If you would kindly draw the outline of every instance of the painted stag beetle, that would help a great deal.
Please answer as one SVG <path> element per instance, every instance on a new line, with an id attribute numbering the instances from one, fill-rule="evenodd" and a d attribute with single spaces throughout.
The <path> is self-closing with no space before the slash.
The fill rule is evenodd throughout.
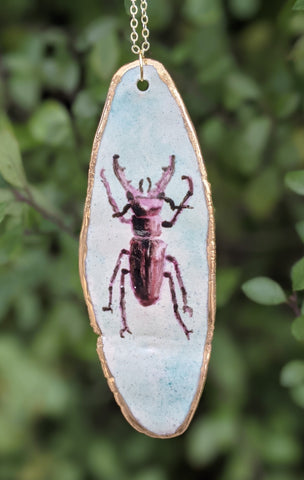
<path id="1" fill-rule="evenodd" d="M 133 234 L 129 250 L 123 248 L 119 255 L 110 280 L 109 289 L 109 299 L 108 306 L 103 307 L 103 311 L 112 311 L 112 301 L 113 285 L 119 271 L 123 256 L 129 256 L 129 269 L 122 268 L 120 280 L 120 306 L 122 322 L 122 327 L 119 334 L 124 339 L 124 332 L 131 333 L 127 323 L 125 299 L 125 275 L 130 274 L 132 288 L 135 296 L 141 305 L 145 307 L 155 304 L 159 298 L 164 276 L 168 279 L 174 312 L 176 318 L 188 339 L 193 331 L 187 328 L 181 317 L 178 306 L 173 276 L 165 267 L 167 262 L 173 264 L 183 300 L 183 312 L 188 314 L 192 317 L 193 312 L 187 301 L 187 293 L 182 278 L 178 262 L 172 255 L 166 255 L 167 244 L 159 238 L 161 234 L 161 227 L 170 228 L 176 223 L 178 217 L 183 209 L 193 208 L 186 204 L 188 200 L 193 194 L 193 181 L 188 175 L 180 178 L 188 182 L 188 191 L 179 205 L 175 205 L 174 201 L 165 195 L 165 190 L 175 171 L 175 156 L 171 154 L 169 166 L 163 168 L 163 174 L 153 189 L 151 179 L 147 176 L 148 188 L 145 196 L 143 190 L 143 178 L 139 182 L 138 190 L 125 177 L 124 169 L 118 164 L 119 155 L 113 155 L 113 169 L 116 176 L 125 191 L 128 202 L 121 211 L 112 195 L 110 186 L 105 176 L 103 168 L 100 173 L 101 179 L 105 187 L 109 202 L 114 212 L 113 217 L 119 218 L 122 223 L 132 224 Z M 170 221 L 162 221 L 160 214 L 164 202 L 167 202 L 175 213 Z M 134 211 L 132 217 L 127 219 L 123 216 L 130 210 Z"/>

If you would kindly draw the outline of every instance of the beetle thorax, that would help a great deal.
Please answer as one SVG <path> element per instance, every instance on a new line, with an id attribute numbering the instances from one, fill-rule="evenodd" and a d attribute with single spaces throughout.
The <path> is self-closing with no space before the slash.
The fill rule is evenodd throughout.
<path id="1" fill-rule="evenodd" d="M 134 200 L 131 202 L 131 207 L 134 213 L 137 217 L 150 216 L 148 217 L 159 215 L 163 204 L 163 200 L 158 198 L 152 198 L 148 196 L 136 196 Z"/>
<path id="2" fill-rule="evenodd" d="M 157 237 L 161 235 L 161 221 L 160 212 L 162 207 L 163 201 L 157 198 L 146 197 L 142 196 L 137 196 L 131 203 L 131 207 L 134 213 L 132 217 L 133 233 L 135 237 L 146 238 L 150 238 Z"/>

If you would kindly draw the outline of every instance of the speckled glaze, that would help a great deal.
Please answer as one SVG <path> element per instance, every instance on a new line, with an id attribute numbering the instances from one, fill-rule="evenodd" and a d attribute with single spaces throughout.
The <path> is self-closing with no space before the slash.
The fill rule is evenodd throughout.
<path id="1" fill-rule="evenodd" d="M 149 90 L 142 92 L 137 87 L 139 73 L 138 62 L 133 62 L 112 84 L 112 93 L 108 99 L 92 157 L 86 212 L 81 241 L 80 271 L 92 322 L 96 332 L 102 334 L 98 346 L 104 370 L 112 390 L 126 417 L 135 428 L 149 435 L 159 437 L 170 437 L 182 433 L 191 419 L 204 383 L 209 358 L 214 316 L 214 286 L 211 268 L 214 262 L 213 235 L 209 193 L 196 138 L 177 92 L 173 94 L 174 84 L 162 66 L 156 62 L 147 59 L 144 68 L 144 76 L 149 82 Z M 161 238 L 167 245 L 166 253 L 177 259 L 188 295 L 188 303 L 193 309 L 193 317 L 183 313 L 181 293 L 175 278 L 175 285 L 179 309 L 183 320 L 193 332 L 188 340 L 175 318 L 168 280 L 163 279 L 159 301 L 146 307 L 141 305 L 135 297 L 130 284 L 130 276 L 126 277 L 126 312 L 131 334 L 120 337 L 121 315 L 119 307 L 120 291 L 119 274 L 113 289 L 113 313 L 102 309 L 108 302 L 108 286 L 118 255 L 122 249 L 129 249 L 132 232 L 131 225 L 121 223 L 114 215 L 99 173 L 103 169 L 120 210 L 127 204 L 125 192 L 113 171 L 113 154 L 118 154 L 120 165 L 125 168 L 125 176 L 137 187 L 140 179 L 149 176 L 154 186 L 169 162 L 169 156 L 175 154 L 175 171 L 166 189 L 166 195 L 179 205 L 187 190 L 187 185 L 180 179 L 184 174 L 192 177 L 194 194 L 187 203 L 193 208 L 183 210 L 174 226 L 168 229 L 163 228 Z M 172 211 L 166 203 L 161 212 L 162 220 L 172 219 Z M 123 259 L 122 268 L 129 268 L 127 256 Z M 174 278 L 174 269 L 172 264 L 169 268 Z M 128 218 L 133 214 L 129 212 L 124 217 Z"/>

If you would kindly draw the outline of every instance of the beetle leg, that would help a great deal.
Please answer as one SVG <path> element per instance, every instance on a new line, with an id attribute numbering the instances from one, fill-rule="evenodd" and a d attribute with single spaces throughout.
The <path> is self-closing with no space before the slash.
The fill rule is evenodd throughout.
<path id="1" fill-rule="evenodd" d="M 112 306 L 112 301 L 113 285 L 115 281 L 117 274 L 118 273 L 123 255 L 130 255 L 129 251 L 125 249 L 122 249 L 119 255 L 115 266 L 111 277 L 108 290 L 109 290 L 109 300 L 108 305 L 107 307 L 103 307 L 103 311 L 111 311 L 111 313 L 113 313 Z"/>
<path id="2" fill-rule="evenodd" d="M 120 330 L 120 334 L 121 338 L 124 338 L 124 333 L 126 332 L 130 334 L 132 334 L 127 324 L 126 316 L 125 297 L 125 275 L 129 274 L 131 272 L 130 271 L 126 269 L 122 269 L 121 271 L 120 290 L 120 307 L 122 320 L 122 324 L 123 328 Z"/>
<path id="3" fill-rule="evenodd" d="M 172 276 L 170 272 L 164 272 L 164 277 L 168 278 L 169 282 L 170 289 L 173 306 L 174 313 L 176 318 L 178 322 L 181 326 L 188 340 L 190 340 L 190 333 L 193 333 L 193 330 L 188 330 L 180 315 L 179 310 L 178 312 L 178 307 L 176 295 L 174 283 Z"/>
<path id="4" fill-rule="evenodd" d="M 119 211 L 113 214 L 112 217 L 114 218 L 119 217 L 123 217 L 128 211 L 131 207 L 131 205 L 130 204 L 126 204 L 123 208 L 123 209 L 120 213 Z"/>
<path id="5" fill-rule="evenodd" d="M 180 204 L 176 207 L 175 206 L 176 212 L 170 221 L 163 221 L 161 225 L 165 228 L 171 228 L 176 222 L 178 217 L 183 209 L 187 208 L 191 208 L 187 205 L 185 205 L 188 200 L 193 194 L 193 182 L 190 176 L 182 176 L 181 179 L 183 180 L 187 180 L 188 184 L 188 190 L 186 194 Z M 171 207 L 172 209 L 172 204 Z"/>
<path id="6" fill-rule="evenodd" d="M 178 262 L 176 258 L 170 255 L 166 255 L 166 259 L 174 265 L 175 272 L 178 283 L 181 291 L 183 302 L 183 311 L 184 313 L 188 313 L 191 318 L 193 314 L 193 309 L 189 306 L 188 305 L 187 296 L 187 292 L 184 285 L 181 274 Z"/>
<path id="7" fill-rule="evenodd" d="M 188 205 L 181 205 L 183 206 L 177 205 L 175 204 L 174 200 L 169 197 L 164 196 L 164 193 L 160 193 L 157 198 L 164 200 L 167 204 L 168 203 L 171 209 L 171 210 L 188 209 L 193 209 L 193 207 Z"/>
<path id="8" fill-rule="evenodd" d="M 122 216 L 127 212 L 123 210 L 124 213 L 120 212 L 119 208 L 112 194 L 109 183 L 106 178 L 105 175 L 104 170 L 103 168 L 100 172 L 100 176 L 103 183 L 105 187 L 108 198 L 108 200 L 114 212 L 114 216 L 120 217 L 119 218 L 122 223 L 131 223 L 131 219 L 126 219 Z"/>

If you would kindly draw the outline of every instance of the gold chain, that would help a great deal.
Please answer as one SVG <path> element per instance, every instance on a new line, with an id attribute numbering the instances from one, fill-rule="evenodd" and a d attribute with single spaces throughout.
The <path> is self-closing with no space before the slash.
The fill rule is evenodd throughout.
<path id="1" fill-rule="evenodd" d="M 141 47 L 137 44 L 139 36 L 137 32 L 138 24 L 137 16 L 138 12 L 138 8 L 136 4 L 136 0 L 131 0 L 130 11 L 131 19 L 130 24 L 132 31 L 130 37 L 132 44 L 131 49 L 134 54 L 141 55 L 143 57 L 145 53 L 149 50 L 150 44 L 148 40 L 149 36 L 149 30 L 147 26 L 148 25 L 147 4 L 147 0 L 140 0 L 141 20 L 142 30 L 141 32 L 142 40 L 143 38 Z"/>

